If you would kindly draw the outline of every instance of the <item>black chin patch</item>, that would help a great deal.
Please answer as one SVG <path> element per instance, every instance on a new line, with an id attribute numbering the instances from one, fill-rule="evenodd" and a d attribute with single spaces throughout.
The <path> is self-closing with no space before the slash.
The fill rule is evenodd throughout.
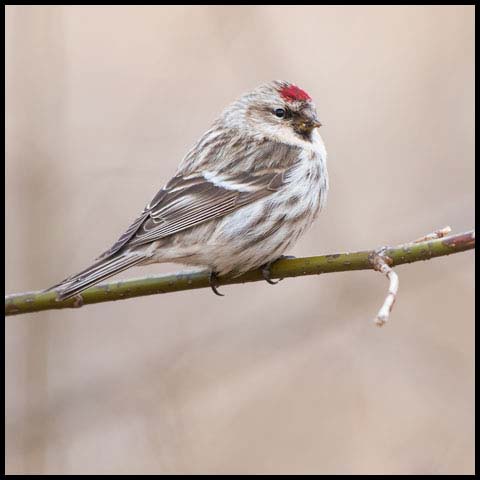
<path id="1" fill-rule="evenodd" d="M 295 134 L 302 139 L 306 141 L 312 142 L 312 130 L 309 131 L 301 130 L 294 129 Z"/>

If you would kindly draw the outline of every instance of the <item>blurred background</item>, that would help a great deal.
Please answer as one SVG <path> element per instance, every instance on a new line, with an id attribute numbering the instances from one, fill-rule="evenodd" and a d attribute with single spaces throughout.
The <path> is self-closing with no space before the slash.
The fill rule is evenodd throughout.
<path id="1" fill-rule="evenodd" d="M 125 6 L 6 6 L 6 294 L 45 288 L 84 267 L 108 247 L 174 172 L 183 155 L 230 101 L 263 82 L 278 78 L 292 81 L 308 91 L 316 102 L 329 155 L 330 191 L 327 209 L 290 254 L 302 256 L 370 248 L 409 241 L 449 224 L 457 232 L 474 228 L 474 6 L 379 7 Z M 75 474 L 174 473 L 472 474 L 474 470 L 474 253 L 469 252 L 399 267 L 400 293 L 389 325 L 379 330 L 371 322 L 386 294 L 387 282 L 381 275 L 368 271 L 288 279 L 274 287 L 261 283 L 223 287 L 224 299 L 206 289 L 6 318 L 6 472 Z M 177 270 L 173 264 L 132 269 L 118 276 L 124 278 Z"/>

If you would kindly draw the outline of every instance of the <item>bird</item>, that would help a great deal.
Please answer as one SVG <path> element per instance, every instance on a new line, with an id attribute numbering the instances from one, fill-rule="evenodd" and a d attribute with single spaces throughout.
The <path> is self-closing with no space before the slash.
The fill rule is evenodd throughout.
<path id="1" fill-rule="evenodd" d="M 48 289 L 56 291 L 58 300 L 65 300 L 106 279 L 133 266 L 165 262 L 204 267 L 209 270 L 210 285 L 216 294 L 222 295 L 217 289 L 219 276 L 226 275 L 238 276 L 252 269 L 261 268 L 263 276 L 269 283 L 277 283 L 270 279 L 270 266 L 286 252 L 310 226 L 325 205 L 328 191 L 327 152 L 318 130 L 321 125 L 312 98 L 303 89 L 288 81 L 276 80 L 265 83 L 242 95 L 223 110 L 210 127 L 186 154 L 173 177 L 163 186 L 114 244 L 97 258 L 92 265 Z"/>

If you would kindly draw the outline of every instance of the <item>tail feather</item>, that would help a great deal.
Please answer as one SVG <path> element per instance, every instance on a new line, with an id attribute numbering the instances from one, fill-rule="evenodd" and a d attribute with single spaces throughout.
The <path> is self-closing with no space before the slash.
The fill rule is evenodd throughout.
<path id="1" fill-rule="evenodd" d="M 135 265 L 140 263 L 145 260 L 145 256 L 136 255 L 120 256 L 100 261 L 75 275 L 68 278 L 48 289 L 47 291 L 57 290 L 57 296 L 59 300 L 65 300 L 74 296 L 91 286 L 114 275 Z"/>

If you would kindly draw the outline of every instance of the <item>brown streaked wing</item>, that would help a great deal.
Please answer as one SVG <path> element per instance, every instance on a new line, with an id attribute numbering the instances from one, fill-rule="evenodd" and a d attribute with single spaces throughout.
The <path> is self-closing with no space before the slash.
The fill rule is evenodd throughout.
<path id="1" fill-rule="evenodd" d="M 124 247 L 135 234 L 141 226 L 144 221 L 148 218 L 148 210 L 144 209 L 142 213 L 129 227 L 111 247 L 95 259 L 98 260 L 104 260 L 110 257 L 114 254 L 118 252 L 122 247 Z"/>
<path id="2" fill-rule="evenodd" d="M 233 188 L 226 188 L 206 179 L 200 175 L 196 178 L 202 181 L 192 182 L 192 175 L 185 178 L 185 187 L 182 189 L 182 183 L 178 178 L 172 191 L 165 190 L 165 194 L 160 197 L 160 201 L 151 204 L 148 216 L 128 243 L 128 246 L 135 246 L 149 243 L 190 228 L 213 219 L 229 214 L 239 208 L 271 194 L 283 185 L 283 180 L 286 170 L 282 169 L 253 175 L 243 173 L 226 179 L 222 175 L 222 181 L 227 181 Z M 236 185 L 242 188 L 235 189 Z"/>
<path id="3" fill-rule="evenodd" d="M 128 247 L 146 244 L 228 214 L 246 205 L 271 194 L 280 188 L 284 182 L 285 175 L 297 162 L 299 153 L 298 148 L 282 144 L 271 145 L 267 141 L 253 149 L 250 168 L 255 166 L 253 173 L 241 172 L 228 176 L 222 171 L 221 179 L 233 186 L 249 187 L 247 192 L 230 188 L 225 188 L 206 179 L 201 172 L 188 171 L 188 175 L 178 174 L 170 180 L 164 188 L 160 190 L 140 215 L 110 249 L 103 253 L 98 259 L 105 259 Z M 239 152 L 239 156 L 245 155 L 249 158 L 246 151 Z M 280 168 L 271 168 L 275 163 Z"/>

